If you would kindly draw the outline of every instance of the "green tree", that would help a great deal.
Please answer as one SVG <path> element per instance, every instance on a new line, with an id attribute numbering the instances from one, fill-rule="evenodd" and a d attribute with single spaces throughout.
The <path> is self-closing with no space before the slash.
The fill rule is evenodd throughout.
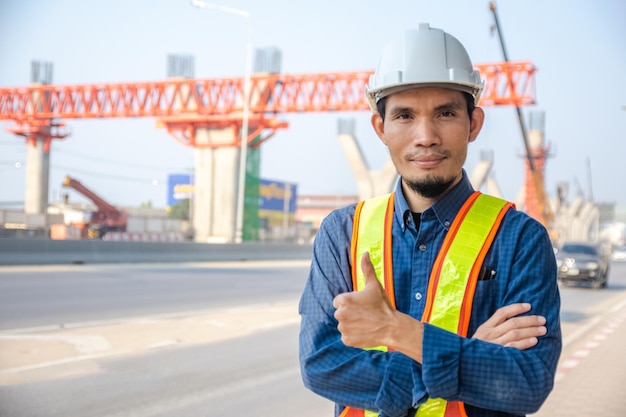
<path id="1" fill-rule="evenodd" d="M 170 207 L 168 211 L 168 218 L 178 219 L 189 220 L 190 204 L 190 199 L 182 199 L 176 204 Z"/>

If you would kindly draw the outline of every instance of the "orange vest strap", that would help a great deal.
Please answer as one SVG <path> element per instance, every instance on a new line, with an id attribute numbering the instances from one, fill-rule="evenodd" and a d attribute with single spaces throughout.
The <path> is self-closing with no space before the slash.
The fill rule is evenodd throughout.
<path id="1" fill-rule="evenodd" d="M 345 407 L 341 414 L 340 413 L 339 417 L 364 417 L 364 410 L 358 409 L 351 407 Z"/>

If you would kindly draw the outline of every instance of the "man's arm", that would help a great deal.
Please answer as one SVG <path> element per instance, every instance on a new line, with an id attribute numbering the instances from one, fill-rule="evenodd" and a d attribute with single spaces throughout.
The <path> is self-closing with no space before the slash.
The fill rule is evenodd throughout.
<path id="1" fill-rule="evenodd" d="M 415 396 L 425 396 L 425 390 L 420 378 L 413 375 L 421 376 L 421 365 L 399 352 L 387 352 L 349 347 L 342 342 L 334 314 L 333 300 L 339 293 L 351 293 L 352 287 L 349 247 L 352 217 L 344 213 L 332 213 L 323 223 L 316 237 L 310 273 L 300 303 L 301 324 L 300 337 L 300 362 L 303 381 L 306 387 L 318 394 L 340 405 L 377 411 L 383 416 L 406 416 L 412 406 Z"/>
<path id="2" fill-rule="evenodd" d="M 561 349 L 560 311 L 560 301 L 556 276 L 556 264 L 551 243 L 544 227 L 534 220 L 518 212 L 509 213 L 502 225 L 500 239 L 496 238 L 493 249 L 486 259 L 497 271 L 498 277 L 492 281 L 479 283 L 477 290 L 480 298 L 475 298 L 468 338 L 463 338 L 428 324 L 424 326 L 422 361 L 422 378 L 431 396 L 464 402 L 469 413 L 471 408 L 495 409 L 514 414 L 529 414 L 535 412 L 545 400 L 553 387 L 556 368 Z M 498 308 L 522 302 L 531 305 L 531 313 L 545 318 L 546 334 L 537 336 L 538 342 L 530 348 L 523 350 L 486 342 L 475 337 L 480 323 L 486 323 Z M 506 326 L 506 321 L 499 320 Z"/>
<path id="3" fill-rule="evenodd" d="M 333 304 L 336 309 L 335 316 L 338 322 L 338 329 L 342 336 L 343 343 L 349 346 L 364 348 L 385 345 L 403 353 L 419 363 L 422 363 L 422 347 L 424 327 L 422 322 L 396 310 L 392 307 L 384 291 L 377 278 L 368 253 L 362 257 L 361 263 L 366 282 L 365 288 L 361 291 L 341 294 L 334 298 Z M 516 303 L 499 309 L 490 319 L 478 328 L 473 337 L 485 341 L 505 346 L 515 347 L 524 350 L 536 345 L 539 337 L 546 334 L 545 318 L 541 316 L 519 316 L 531 310 L 530 303 Z"/>

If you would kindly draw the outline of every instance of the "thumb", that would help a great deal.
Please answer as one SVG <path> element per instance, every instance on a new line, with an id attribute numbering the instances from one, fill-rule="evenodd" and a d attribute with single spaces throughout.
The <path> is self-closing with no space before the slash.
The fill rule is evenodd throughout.
<path id="1" fill-rule="evenodd" d="M 361 266 L 365 279 L 365 288 L 376 287 L 381 288 L 380 282 L 378 281 L 375 270 L 370 258 L 369 252 L 365 252 L 361 259 Z"/>

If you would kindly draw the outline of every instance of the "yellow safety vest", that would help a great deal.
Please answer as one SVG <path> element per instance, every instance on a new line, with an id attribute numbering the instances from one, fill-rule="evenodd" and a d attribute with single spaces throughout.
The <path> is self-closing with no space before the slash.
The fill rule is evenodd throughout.
<path id="1" fill-rule="evenodd" d="M 447 233 L 430 275 L 425 309 L 422 317 L 423 321 L 463 336 L 467 336 L 475 287 L 482 264 L 505 214 L 513 204 L 491 196 L 474 192 L 461 208 Z M 368 251 L 378 279 L 395 309 L 395 296 L 393 288 L 392 245 L 391 241 L 394 212 L 394 193 L 360 202 L 355 210 L 351 249 L 353 289 L 357 291 L 365 288 L 365 278 L 361 269 L 360 258 Z M 464 406 L 462 402 L 448 402 L 440 398 L 432 398 L 419 407 L 415 417 L 467 417 Z M 377 412 L 346 407 L 340 417 L 377 417 Z M 387 346 L 380 346 L 372 349 L 387 351 Z"/>

